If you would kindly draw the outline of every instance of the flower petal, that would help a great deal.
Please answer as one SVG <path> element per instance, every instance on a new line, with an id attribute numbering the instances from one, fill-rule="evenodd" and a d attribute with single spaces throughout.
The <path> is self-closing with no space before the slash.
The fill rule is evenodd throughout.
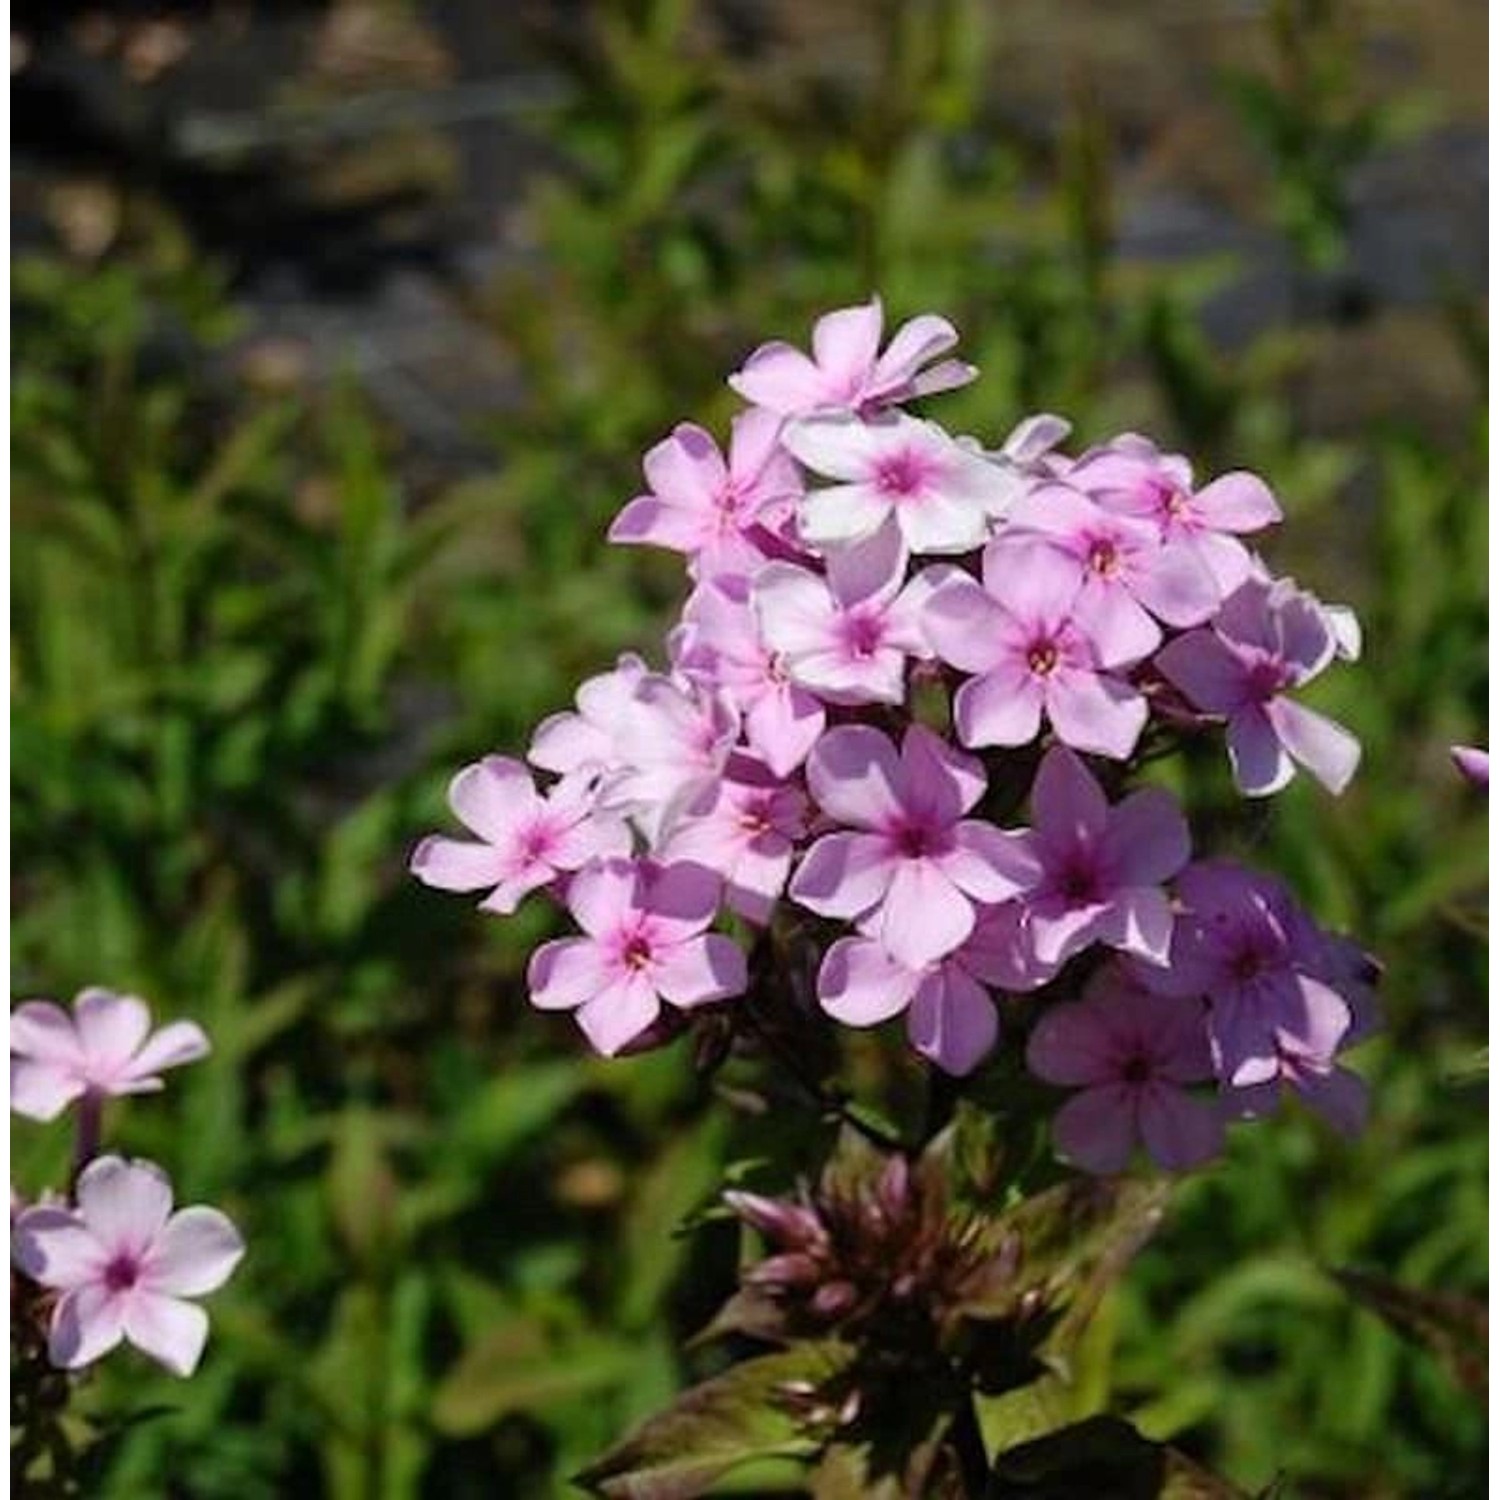
<path id="1" fill-rule="evenodd" d="M 209 1325 L 206 1313 L 195 1305 L 172 1296 L 152 1293 L 138 1287 L 120 1299 L 123 1305 L 123 1333 L 128 1340 L 176 1376 L 187 1377 L 196 1369 L 206 1343 Z"/>
<path id="2" fill-rule="evenodd" d="M 80 1215 L 99 1243 L 112 1254 L 123 1250 L 141 1254 L 150 1245 L 167 1220 L 172 1208 L 172 1188 L 166 1173 L 153 1163 L 144 1160 L 130 1161 L 109 1154 L 95 1159 L 80 1173 L 75 1192 Z"/>
<path id="3" fill-rule="evenodd" d="M 997 1010 L 987 991 L 956 964 L 949 963 L 923 981 L 907 1013 L 908 1038 L 915 1049 L 949 1074 L 962 1077 L 973 1071 L 993 1049 L 1000 1033 Z"/>
<path id="4" fill-rule="evenodd" d="M 934 862 L 924 859 L 898 861 L 886 899 L 861 928 L 879 939 L 891 956 L 912 969 L 922 969 L 958 949 L 972 932 L 975 919 L 973 906 Z"/>
<path id="5" fill-rule="evenodd" d="M 1164 1169 L 1175 1172 L 1186 1171 L 1201 1165 L 1218 1154 L 1223 1147 L 1224 1125 L 1222 1115 L 1206 1101 L 1197 1099 L 1170 1084 L 1154 1082 L 1140 1089 L 1138 1097 L 1138 1118 L 1142 1139 L 1149 1154 Z"/>
<path id="6" fill-rule="evenodd" d="M 219 1210 L 197 1204 L 173 1214 L 155 1240 L 142 1265 L 143 1282 L 153 1291 L 174 1296 L 201 1296 L 223 1286 L 245 1253 L 245 1242 L 234 1224 Z"/>
<path id="7" fill-rule="evenodd" d="M 614 968 L 606 962 L 604 951 L 598 942 L 586 937 L 554 940 L 543 944 L 532 954 L 528 967 L 528 985 L 532 1005 L 542 1010 L 573 1009 L 584 1004 L 607 989 L 617 976 Z"/>
<path id="8" fill-rule="evenodd" d="M 882 838 L 872 835 L 847 832 L 828 834 L 819 839 L 805 855 L 792 880 L 789 890 L 791 898 L 822 916 L 846 918 L 859 917 L 876 905 L 889 889 L 897 864 Z"/>
<path id="9" fill-rule="evenodd" d="M 1227 736 L 1230 759 L 1236 784 L 1246 796 L 1264 796 L 1273 794 L 1287 785 L 1294 773 L 1293 762 L 1282 745 L 1268 717 L 1261 707 L 1255 706 L 1239 710 L 1229 721 Z"/>
<path id="10" fill-rule="evenodd" d="M 1053 1122 L 1053 1137 L 1059 1151 L 1079 1167 L 1096 1174 L 1120 1173 L 1128 1165 L 1135 1141 L 1136 1122 L 1132 1091 L 1124 1085 L 1109 1084 L 1088 1089 L 1069 1100 L 1059 1111 Z"/>
<path id="11" fill-rule="evenodd" d="M 808 785 L 817 804 L 830 819 L 863 830 L 883 828 L 901 817 L 903 810 L 902 792 L 904 781 L 900 758 L 890 739 L 877 729 L 860 725 L 846 725 L 830 729 L 810 753 L 807 768 Z"/>
<path id="12" fill-rule="evenodd" d="M 26 1209 L 16 1217 L 11 1230 L 11 1255 L 16 1265 L 40 1285 L 60 1290 L 67 1290 L 98 1279 L 109 1258 L 108 1253 L 74 1210 L 49 1205 L 38 1205 Z"/>
<path id="13" fill-rule="evenodd" d="M 1361 744 L 1348 730 L 1317 712 L 1282 695 L 1265 704 L 1265 714 L 1281 743 L 1297 762 L 1303 765 L 1331 792 L 1337 795 L 1343 792 L 1357 769 L 1361 756 Z"/>
<path id="14" fill-rule="evenodd" d="M 98 1359 L 116 1347 L 123 1337 L 124 1298 L 112 1293 L 99 1283 L 91 1283 L 65 1293 L 54 1310 L 49 1333 L 48 1356 L 52 1364 L 63 1369 L 78 1369 Z"/>
<path id="15" fill-rule="evenodd" d="M 710 933 L 675 945 L 662 954 L 654 969 L 654 980 L 662 998 L 680 1008 L 686 1008 L 742 994 L 748 982 L 745 953 L 733 940 L 724 935 Z"/>
<path id="16" fill-rule="evenodd" d="M 588 1001 L 575 1013 L 579 1026 L 595 1049 L 604 1056 L 613 1056 L 653 1024 L 660 1013 L 660 1001 L 650 982 L 638 973 L 614 984 Z"/>
<path id="17" fill-rule="evenodd" d="M 818 973 L 817 992 L 822 1009 L 844 1024 L 859 1027 L 879 1024 L 907 1008 L 921 976 L 891 957 L 876 940 L 847 936 L 834 942 L 826 952 Z"/>
<path id="18" fill-rule="evenodd" d="M 95 1074 L 111 1071 L 123 1064 L 145 1039 L 150 1029 L 150 1011 L 138 997 L 121 995 L 97 988 L 89 988 L 80 993 L 74 1003 L 74 1016 L 83 1050 L 88 1059 L 90 1072 Z"/>

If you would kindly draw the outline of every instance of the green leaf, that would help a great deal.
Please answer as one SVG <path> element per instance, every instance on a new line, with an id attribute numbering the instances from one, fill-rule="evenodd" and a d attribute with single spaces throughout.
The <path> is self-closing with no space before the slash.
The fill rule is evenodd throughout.
<path id="1" fill-rule="evenodd" d="M 749 1460 L 770 1457 L 811 1457 L 821 1446 L 800 1411 L 801 1393 L 818 1390 L 853 1365 L 854 1349 L 838 1341 L 828 1339 L 747 1361 L 685 1392 L 669 1410 L 651 1418 L 603 1458 L 576 1477 L 575 1482 L 610 1500 L 689 1500 L 705 1492 L 721 1476 Z"/>

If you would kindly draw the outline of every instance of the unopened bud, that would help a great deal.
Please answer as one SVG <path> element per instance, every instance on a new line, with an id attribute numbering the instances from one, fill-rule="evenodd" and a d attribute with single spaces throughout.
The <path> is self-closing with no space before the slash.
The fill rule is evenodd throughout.
<path id="1" fill-rule="evenodd" d="M 837 1318 L 850 1311 L 858 1299 L 857 1289 L 848 1281 L 834 1281 L 821 1286 L 812 1298 L 811 1307 L 816 1315 L 826 1318 Z"/>

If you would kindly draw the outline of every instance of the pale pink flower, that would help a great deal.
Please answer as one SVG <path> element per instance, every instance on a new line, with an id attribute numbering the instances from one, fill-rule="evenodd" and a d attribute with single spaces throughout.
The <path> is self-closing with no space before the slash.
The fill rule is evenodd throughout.
<path id="1" fill-rule="evenodd" d="M 694 577 L 711 578 L 721 573 L 743 574 L 763 562 L 769 537 L 787 523 L 803 488 L 798 469 L 779 445 L 781 419 L 769 411 L 750 410 L 734 420 L 727 463 L 710 434 L 693 424 L 682 423 L 648 453 L 643 463 L 650 492 L 629 502 L 608 531 L 611 542 L 655 545 L 689 556 Z"/>
<path id="2" fill-rule="evenodd" d="M 595 859 L 628 854 L 631 842 L 629 829 L 620 817 L 597 810 L 588 779 L 580 772 L 561 780 L 544 793 L 537 792 L 530 770 L 517 761 L 496 755 L 461 770 L 449 786 L 449 804 L 460 822 L 478 837 L 478 842 L 429 835 L 416 847 L 409 864 L 413 874 L 427 886 L 449 891 L 489 890 L 480 908 L 501 915 L 512 913 L 524 896 Z"/>
<path id="3" fill-rule="evenodd" d="M 1209 629 L 1196 629 L 1168 643 L 1155 659 L 1160 672 L 1202 712 L 1226 717 L 1228 746 L 1237 787 L 1248 796 L 1266 796 L 1283 788 L 1294 774 L 1294 762 L 1302 764 L 1334 794 L 1343 792 L 1361 759 L 1359 741 L 1343 727 L 1286 695 L 1320 674 L 1338 651 L 1338 641 L 1320 602 L 1286 578 L 1269 584 L 1253 578 L 1227 599 Z"/>
<path id="4" fill-rule="evenodd" d="M 945 1071 L 958 1077 L 971 1073 L 993 1049 L 1000 1029 L 994 1002 L 966 961 L 964 947 L 940 961 L 921 967 L 911 967 L 887 953 L 878 941 L 862 937 L 845 937 L 832 944 L 823 958 L 818 977 L 818 996 L 824 1010 L 844 1024 L 859 1027 L 876 1025 L 904 1011 L 908 1036 L 913 1048 Z"/>
<path id="5" fill-rule="evenodd" d="M 575 772 L 595 777 L 615 764 L 615 734 L 623 712 L 640 681 L 650 673 L 646 663 L 635 653 L 622 653 L 615 668 L 586 680 L 575 693 L 576 711 L 562 711 L 546 717 L 534 732 L 527 758 L 536 767 L 562 775 Z"/>
<path id="6" fill-rule="evenodd" d="M 819 915 L 856 920 L 865 936 L 877 937 L 887 952 L 911 968 L 921 969 L 958 949 L 975 927 L 975 903 L 998 903 L 1026 891 L 1035 879 L 1035 864 L 1022 835 L 1004 832 L 988 822 L 963 818 L 985 791 L 986 779 L 982 763 L 955 750 L 922 725 L 908 727 L 899 753 L 883 732 L 851 724 L 830 730 L 813 750 L 807 768 L 808 787 L 825 816 L 850 830 L 826 834 L 809 850 L 793 877 L 790 896 Z"/>
<path id="7" fill-rule="evenodd" d="M 1473 784 L 1487 791 L 1488 787 L 1488 751 L 1474 747 L 1456 745 L 1451 748 L 1451 755 L 1459 771 Z"/>
<path id="8" fill-rule="evenodd" d="M 532 1003 L 540 1009 L 572 1009 L 589 1042 L 603 1055 L 614 1055 L 648 1029 L 657 1019 L 663 1002 L 682 1010 L 741 994 L 748 983 L 744 953 L 730 938 L 707 931 L 718 909 L 722 883 L 714 873 L 696 864 L 611 860 L 582 871 L 570 882 L 566 904 L 585 935 L 546 942 L 533 954 L 527 971 Z"/>
<path id="9" fill-rule="evenodd" d="M 86 1097 L 95 1098 L 159 1091 L 163 1086 L 161 1071 L 203 1058 L 211 1049 L 202 1028 L 190 1021 L 173 1022 L 152 1033 L 150 1011 L 141 999 L 90 987 L 75 997 L 72 1015 L 50 1000 L 25 1001 L 10 1015 L 11 1109 L 24 1116 L 43 1121 L 56 1118 L 69 1104 Z"/>
<path id="10" fill-rule="evenodd" d="M 898 705 L 905 701 L 907 660 L 931 655 L 920 622 L 928 588 L 918 580 L 903 587 L 908 554 L 895 527 L 885 527 L 867 540 L 829 555 L 826 576 L 785 563 L 769 563 L 755 576 L 751 596 L 762 639 L 776 653 L 788 678 L 832 704 L 855 705 L 879 702 Z"/>
<path id="11" fill-rule="evenodd" d="M 796 845 L 806 833 L 808 801 L 798 788 L 776 778 L 765 766 L 744 755 L 735 755 L 707 803 L 690 807 L 658 851 L 663 862 L 683 861 L 707 867 L 724 877 L 726 905 L 749 921 L 765 926 L 786 885 Z"/>
<path id="12" fill-rule="evenodd" d="M 790 423 L 782 442 L 808 469 L 838 482 L 809 491 L 800 508 L 799 531 L 804 542 L 818 549 L 836 548 L 867 539 L 893 518 L 910 552 L 917 554 L 962 554 L 983 545 L 995 521 L 1024 489 L 1025 479 L 957 442 L 937 424 L 893 412 L 869 423 L 850 418 L 813 418 Z"/>
<path id="13" fill-rule="evenodd" d="M 1065 746 L 1052 746 L 1043 758 L 1031 793 L 1032 833 L 1027 836 L 1041 875 L 1025 898 L 1032 940 L 1041 963 L 1056 965 L 1097 942 L 1161 965 L 1166 962 L 1173 929 L 1171 906 L 1162 885 L 1182 869 L 1191 854 L 1187 824 L 1172 794 L 1155 786 L 1137 790 L 1112 807 L 1086 765 Z"/>
<path id="14" fill-rule="evenodd" d="M 786 777 L 800 765 L 824 729 L 827 716 L 820 700 L 792 680 L 783 658 L 763 640 L 743 579 L 723 578 L 698 586 L 683 609 L 683 624 L 672 634 L 673 664 L 682 675 L 710 689 L 722 689 L 742 715 L 746 742 L 777 776 Z"/>
<path id="15" fill-rule="evenodd" d="M 1281 519 L 1281 510 L 1270 490 L 1258 476 L 1242 471 L 1225 474 L 1195 492 L 1191 465 L 1181 455 L 1162 454 L 1149 439 L 1127 433 L 1082 455 L 1061 477 L 1112 510 L 1154 522 L 1164 542 L 1180 542 L 1190 549 L 1215 578 L 1221 595 L 1227 596 L 1253 575 L 1252 557 L 1238 536 L 1258 532 Z"/>
<path id="16" fill-rule="evenodd" d="M 814 324 L 812 358 L 782 341 L 769 342 L 758 347 L 727 383 L 747 401 L 788 417 L 833 410 L 866 413 L 881 406 L 961 386 L 977 376 L 974 367 L 952 359 L 929 363 L 958 343 L 958 333 L 946 319 L 928 314 L 913 319 L 900 326 L 883 354 L 879 350 L 884 313 L 878 296 L 867 303 L 826 313 Z"/>
<path id="17" fill-rule="evenodd" d="M 1158 1164 L 1169 1171 L 1184 1171 L 1211 1159 L 1222 1147 L 1224 1123 L 1212 1103 L 1191 1096 L 1184 1087 L 1213 1077 L 1202 1007 L 1192 1000 L 1150 994 L 1112 971 L 1104 971 L 1082 1001 L 1055 1006 L 1041 1018 L 1028 1040 L 1027 1063 L 1032 1073 L 1050 1083 L 1080 1090 L 1060 1109 L 1053 1123 L 1053 1137 L 1061 1154 L 1094 1174 L 1115 1174 L 1125 1169 L 1138 1139 Z"/>
<path id="18" fill-rule="evenodd" d="M 973 677 L 960 686 L 953 702 L 958 738 L 968 747 L 1025 745 L 1037 738 L 1044 713 L 1060 740 L 1077 749 L 1124 760 L 1134 748 L 1149 712 L 1142 694 L 1114 672 L 1137 657 L 1137 641 L 1095 633 L 1075 611 L 1083 583 L 1076 562 L 1051 542 L 997 540 L 985 548 L 982 587 L 969 577 L 954 577 L 933 591 L 925 606 L 924 629 L 939 658 Z"/>
<path id="19" fill-rule="evenodd" d="M 1155 526 L 1108 510 L 1067 485 L 1053 483 L 1036 486 L 1013 505 L 997 548 L 1014 545 L 1013 537 L 1043 535 L 1075 562 L 1081 583 L 1073 608 L 1096 639 L 1110 642 L 1115 652 L 1126 659 L 1144 657 L 1163 640 L 1158 619 L 1180 629 L 1199 624 L 1213 615 L 1221 600 L 1217 583 L 1188 545 L 1161 539 Z"/>
<path id="20" fill-rule="evenodd" d="M 113 1155 L 96 1158 L 82 1171 L 76 1187 L 77 1209 L 47 1205 L 24 1209 L 12 1229 L 12 1256 L 17 1266 L 37 1283 L 60 1293 L 50 1322 L 49 1359 L 60 1368 L 75 1369 L 101 1358 L 125 1339 L 181 1378 L 193 1373 L 208 1336 L 207 1314 L 190 1300 L 214 1291 L 227 1280 L 244 1253 L 243 1239 L 227 1217 L 212 1207 L 192 1206 L 173 1213 L 171 1184 L 161 1169 L 146 1161 L 129 1162 Z"/>

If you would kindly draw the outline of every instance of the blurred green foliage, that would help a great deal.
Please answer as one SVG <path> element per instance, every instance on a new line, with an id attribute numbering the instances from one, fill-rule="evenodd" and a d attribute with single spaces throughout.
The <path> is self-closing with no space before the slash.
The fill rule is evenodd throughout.
<path id="1" fill-rule="evenodd" d="M 102 1417 L 170 1408 L 119 1433 L 100 1453 L 98 1495 L 545 1496 L 712 1361 L 679 1349 L 729 1287 L 736 1242 L 726 1224 L 677 1233 L 733 1169 L 779 1185 L 818 1154 L 790 1103 L 749 1115 L 696 1076 L 683 1049 L 603 1065 L 560 1023 L 527 1015 L 519 971 L 548 918 L 534 909 L 503 925 L 411 884 L 402 863 L 417 835 L 442 823 L 446 777 L 466 758 L 523 744 L 528 727 L 625 646 L 650 648 L 680 584 L 669 562 L 604 549 L 602 529 L 637 481 L 639 452 L 680 417 L 722 424 L 732 405 L 721 378 L 760 337 L 800 338 L 815 312 L 881 291 L 893 315 L 937 308 L 956 320 L 984 379 L 942 404 L 944 422 L 996 438 L 1028 409 L 1065 411 L 1086 441 L 1135 425 L 1193 453 L 1205 471 L 1251 466 L 1271 479 L 1291 517 L 1273 560 L 1363 616 L 1368 654 L 1317 698 L 1364 739 L 1363 774 L 1341 803 L 1300 782 L 1258 822 L 1248 853 L 1290 877 L 1324 921 L 1355 932 L 1385 959 L 1388 1030 L 1361 1054 L 1375 1097 L 1369 1135 L 1345 1146 L 1301 1116 L 1238 1137 L 1228 1161 L 1181 1188 L 1168 1226 L 1100 1316 L 1089 1395 L 1252 1487 L 1285 1475 L 1289 1494 L 1366 1500 L 1479 1493 L 1486 1429 L 1436 1364 L 1344 1294 L 1324 1269 L 1357 1265 L 1426 1289 L 1482 1290 L 1486 1273 L 1484 1093 L 1472 1066 L 1486 1031 L 1484 946 L 1474 914 L 1487 877 L 1484 809 L 1447 765 L 1450 741 L 1483 739 L 1486 616 L 1482 362 L 1445 432 L 1375 413 L 1350 432 L 1312 430 L 1297 395 L 1330 330 L 1273 323 L 1233 356 L 1208 343 L 1199 314 L 1235 270 L 1222 260 L 1150 268 L 1115 258 L 1109 121 L 1084 79 L 1067 96 L 1063 129 L 1039 143 L 987 107 L 990 7 L 964 0 L 865 5 L 864 70 L 801 74 L 708 42 L 687 0 L 613 0 L 543 40 L 575 87 L 543 124 L 564 168 L 536 179 L 522 210 L 539 253 L 500 278 L 480 311 L 515 349 L 526 385 L 517 410 L 495 416 L 496 465 L 434 495 L 407 492 L 398 455 L 350 380 L 315 394 L 256 391 L 213 362 L 234 324 L 220 281 L 171 230 L 136 234 L 104 265 L 24 260 L 14 280 L 13 480 L 14 988 L 24 996 L 108 983 L 209 1028 L 214 1057 L 110 1120 L 113 1141 L 169 1164 L 186 1199 L 221 1203 L 246 1229 L 252 1253 L 214 1310 L 211 1357 L 188 1385 L 115 1359 L 82 1397 Z M 1223 81 L 1276 183 L 1270 216 L 1314 265 L 1337 259 L 1350 169 L 1399 125 L 1404 104 L 1351 94 L 1349 43 L 1325 4 L 1273 8 L 1283 69 Z M 25 1191 L 61 1176 L 66 1144 L 17 1122 L 13 1177 Z M 911 1086 L 907 1066 L 863 1046 L 853 1070 L 873 1102 Z M 1210 824 L 1228 812 L 1221 774 L 1191 770 Z M 1475 351 L 1461 305 L 1451 343 Z"/>

